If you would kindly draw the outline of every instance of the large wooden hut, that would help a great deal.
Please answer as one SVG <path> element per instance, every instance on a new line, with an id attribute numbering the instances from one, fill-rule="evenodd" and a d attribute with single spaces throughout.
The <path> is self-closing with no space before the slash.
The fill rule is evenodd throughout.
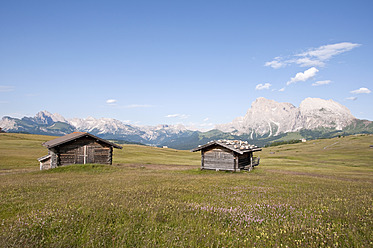
<path id="1" fill-rule="evenodd" d="M 206 144 L 191 150 L 192 152 L 201 151 L 201 169 L 223 170 L 234 171 L 247 170 L 251 170 L 255 166 L 259 165 L 259 158 L 254 158 L 253 153 L 257 151 L 261 151 L 261 148 L 249 144 L 245 141 L 235 140 L 220 140 L 216 141 L 212 141 Z"/>
<path id="2" fill-rule="evenodd" d="M 112 164 L 113 147 L 114 148 L 122 149 L 122 147 L 93 135 L 86 132 L 76 132 L 45 142 L 42 145 L 48 148 L 48 155 L 42 157 L 38 159 L 40 163 L 40 170 L 54 168 L 60 166 L 74 164 L 86 164 L 90 163 L 103 164 Z"/>

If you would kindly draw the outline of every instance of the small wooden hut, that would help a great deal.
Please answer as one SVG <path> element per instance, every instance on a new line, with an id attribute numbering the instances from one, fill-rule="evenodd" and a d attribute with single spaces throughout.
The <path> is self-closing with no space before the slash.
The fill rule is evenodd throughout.
<path id="1" fill-rule="evenodd" d="M 235 140 L 220 140 L 216 141 L 211 141 L 208 143 L 191 150 L 192 152 L 201 151 L 201 169 L 222 170 L 234 171 L 247 170 L 251 170 L 255 166 L 259 165 L 260 158 L 254 158 L 253 153 L 257 151 L 261 151 L 262 149 L 256 146 L 248 144 L 249 143 L 245 141 Z"/>
<path id="2" fill-rule="evenodd" d="M 48 155 L 42 157 L 38 159 L 40 163 L 40 170 L 55 168 L 59 166 L 74 164 L 85 164 L 89 163 L 104 164 L 112 164 L 113 147 L 114 148 L 122 149 L 122 147 L 93 135 L 86 132 L 76 132 L 45 142 L 42 145 L 48 148 Z"/>

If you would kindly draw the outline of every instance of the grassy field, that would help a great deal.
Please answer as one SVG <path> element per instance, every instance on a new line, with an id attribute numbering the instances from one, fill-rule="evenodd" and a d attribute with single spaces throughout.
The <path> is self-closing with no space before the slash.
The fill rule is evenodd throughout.
<path id="1" fill-rule="evenodd" d="M 251 172 L 231 172 L 199 171 L 200 157 L 198 153 L 131 145 L 124 145 L 124 149 L 114 151 L 114 166 L 94 165 L 78 165 L 62 167 L 47 171 L 40 171 L 37 159 L 48 152 L 41 143 L 54 137 L 19 134 L 0 134 L 0 247 L 373 247 L 373 147 L 373 135 L 353 136 L 266 148 L 257 154 L 261 157 L 261 165 Z"/>

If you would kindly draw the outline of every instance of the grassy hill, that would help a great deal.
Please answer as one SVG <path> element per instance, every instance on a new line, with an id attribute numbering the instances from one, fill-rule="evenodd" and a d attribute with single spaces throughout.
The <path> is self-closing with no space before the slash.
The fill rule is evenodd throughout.
<path id="1" fill-rule="evenodd" d="M 46 154 L 47 150 L 40 144 L 55 137 L 23 134 L 0 134 L 0 247 L 90 247 L 94 246 L 121 247 L 279 247 L 372 247 L 373 225 L 373 147 L 373 135 L 360 135 L 329 139 L 315 140 L 303 143 L 265 148 L 258 154 L 261 158 L 261 165 L 251 172 L 231 173 L 199 170 L 200 158 L 199 153 L 125 144 L 123 150 L 114 150 L 114 165 L 74 165 L 40 172 L 37 158 Z"/>
<path id="2" fill-rule="evenodd" d="M 37 158 L 41 157 L 47 154 L 47 149 L 41 144 L 57 137 L 53 136 L 49 136 L 26 134 L 2 133 L 0 136 L 0 172 L 6 170 L 20 170 L 37 171 L 39 170 Z M 192 152 L 165 148 L 161 148 L 137 145 L 124 144 L 122 149 L 114 149 L 113 164 L 152 164 L 185 165 L 200 165 L 200 155 Z"/>

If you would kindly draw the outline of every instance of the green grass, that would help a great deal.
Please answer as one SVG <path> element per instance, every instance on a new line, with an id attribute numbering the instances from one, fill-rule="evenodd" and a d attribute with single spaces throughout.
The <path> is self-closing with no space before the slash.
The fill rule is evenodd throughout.
<path id="1" fill-rule="evenodd" d="M 17 170 L 24 169 L 32 169 L 36 170 L 38 169 L 36 165 L 38 164 L 37 158 L 41 157 L 47 154 L 47 150 L 41 144 L 46 141 L 50 140 L 57 137 L 47 136 L 25 134 L 21 134 L 3 133 L 0 136 L 0 171 L 4 170 L 17 169 Z"/>
<path id="2" fill-rule="evenodd" d="M 373 149 L 368 147 L 373 144 L 373 136 L 354 136 L 267 148 L 260 152 L 261 165 L 251 172 L 231 173 L 199 170 L 200 157 L 198 153 L 131 145 L 125 145 L 123 150 L 114 150 L 114 166 L 98 165 L 76 165 L 63 167 L 48 171 L 39 171 L 37 157 L 45 154 L 47 150 L 39 145 L 52 137 L 32 135 L 8 134 L 0 136 L 0 247 L 296 247 L 372 247 L 373 225 Z M 18 156 L 20 149 L 24 153 Z"/>
<path id="3" fill-rule="evenodd" d="M 114 149 L 114 163 L 125 164 L 150 164 L 173 165 L 200 165 L 200 153 L 191 153 L 190 151 L 170 149 L 171 148 L 161 148 L 145 146 L 135 145 L 124 145 L 122 150 Z"/>
<path id="4" fill-rule="evenodd" d="M 4 134 L 0 134 L 0 174 L 2 170 L 38 170 L 38 163 L 37 158 L 41 157 L 47 154 L 47 149 L 41 145 L 42 143 L 57 137 L 54 136 L 48 136 L 24 134 L 18 134 L 6 133 Z M 136 145 L 122 145 L 124 149 L 114 149 L 113 164 L 135 164 L 180 165 L 200 165 L 200 156 L 198 153 L 192 153 L 188 151 L 183 151 L 166 148 L 160 148 Z"/>

